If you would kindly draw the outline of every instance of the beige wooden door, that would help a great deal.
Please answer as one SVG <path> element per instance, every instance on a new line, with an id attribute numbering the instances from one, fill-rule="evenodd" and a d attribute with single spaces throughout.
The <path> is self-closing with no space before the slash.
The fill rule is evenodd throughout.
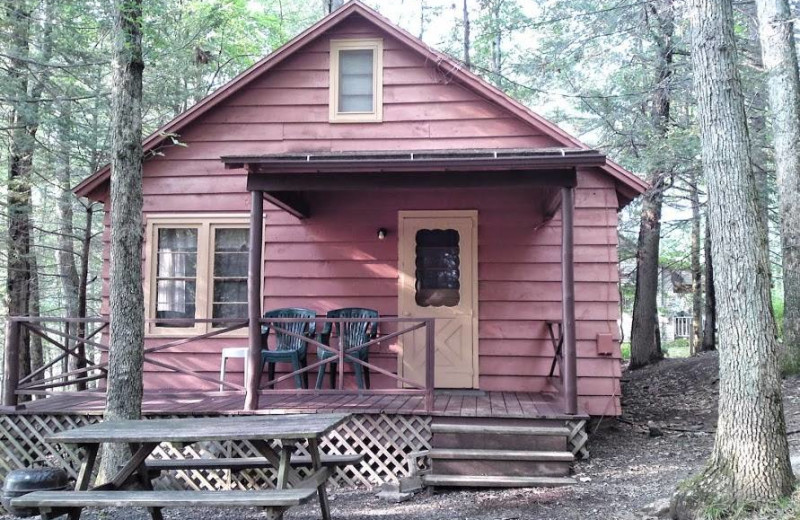
<path id="1" fill-rule="evenodd" d="M 478 388 L 477 310 L 477 211 L 401 211 L 399 215 L 399 312 L 402 317 L 435 317 L 435 387 L 440 388 Z M 403 335 L 399 371 L 407 378 L 424 383 L 425 375 L 425 330 L 421 329 L 412 334 Z"/>

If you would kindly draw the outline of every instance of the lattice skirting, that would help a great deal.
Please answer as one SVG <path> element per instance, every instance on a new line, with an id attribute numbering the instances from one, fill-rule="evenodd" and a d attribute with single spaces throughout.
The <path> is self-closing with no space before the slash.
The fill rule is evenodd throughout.
<path id="1" fill-rule="evenodd" d="M 359 466 L 349 466 L 336 469 L 331 480 L 333 486 L 342 488 L 372 487 L 410 475 L 407 454 L 430 449 L 431 432 L 429 416 L 404 415 L 365 414 L 355 415 L 326 437 L 322 444 L 322 450 L 329 454 L 362 453 L 365 457 Z M 50 433 L 98 422 L 101 418 L 91 415 L 0 415 L 0 480 L 12 469 L 28 467 L 39 463 L 66 468 L 73 477 L 77 476 L 80 455 L 74 446 L 49 444 L 43 438 Z M 274 486 L 275 471 L 258 469 L 239 472 L 221 471 L 178 471 L 165 474 L 157 483 L 159 487 L 179 487 L 199 490 L 238 489 Z M 255 449 L 247 442 L 226 442 L 197 443 L 184 447 L 163 443 L 154 453 L 155 458 L 203 458 L 223 456 L 257 456 Z M 301 442 L 297 447 L 298 453 L 307 454 Z"/>

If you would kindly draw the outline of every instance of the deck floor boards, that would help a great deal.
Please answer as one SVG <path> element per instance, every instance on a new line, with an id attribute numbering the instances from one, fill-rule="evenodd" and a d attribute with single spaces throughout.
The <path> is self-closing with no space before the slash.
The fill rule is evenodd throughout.
<path id="1" fill-rule="evenodd" d="M 476 417 L 491 417 L 492 413 L 490 401 L 489 397 L 486 395 L 482 395 L 477 397 L 476 406 Z"/>
<path id="2" fill-rule="evenodd" d="M 508 414 L 513 417 L 522 417 L 523 415 L 522 409 L 516 394 L 512 392 L 504 392 L 503 396 Z"/>
<path id="3" fill-rule="evenodd" d="M 567 418 L 561 411 L 560 401 L 557 396 L 519 392 L 437 391 L 432 412 L 428 414 L 425 409 L 424 396 L 401 394 L 328 394 L 324 393 L 272 394 L 266 389 L 260 397 L 260 409 L 253 413 L 264 414 L 314 413 L 346 412 L 351 413 L 411 414 L 460 417 L 534 418 Z M 142 412 L 148 415 L 193 415 L 248 414 L 252 412 L 243 412 L 244 394 L 232 392 L 157 393 L 145 393 Z M 11 414 L 38 415 L 54 414 L 63 415 L 102 415 L 105 404 L 104 393 L 94 391 L 53 396 L 43 399 L 23 403 L 23 407 L 17 409 L 3 408 L 0 413 Z"/>
<path id="4" fill-rule="evenodd" d="M 464 398 L 462 401 L 462 406 L 460 412 L 460 416 L 465 417 L 476 417 L 477 396 L 464 396 Z"/>
<path id="5" fill-rule="evenodd" d="M 452 395 L 444 411 L 444 415 L 460 415 L 460 412 L 463 401 L 463 396 L 457 395 Z"/>

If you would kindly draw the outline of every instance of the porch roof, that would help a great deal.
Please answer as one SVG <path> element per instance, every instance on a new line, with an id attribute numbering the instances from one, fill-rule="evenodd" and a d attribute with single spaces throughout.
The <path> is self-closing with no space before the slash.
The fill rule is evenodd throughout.
<path id="1" fill-rule="evenodd" d="M 580 166 L 605 166 L 606 156 L 595 150 L 572 148 L 538 148 L 534 149 L 484 149 L 393 151 L 303 152 L 257 155 L 224 156 L 220 158 L 228 169 L 247 168 L 248 172 L 268 174 L 273 173 L 334 172 L 365 172 L 370 173 L 393 172 L 460 171 L 537 170 L 550 169 L 568 169 Z"/>
<path id="2" fill-rule="evenodd" d="M 268 201 L 299 218 L 310 216 L 310 207 L 303 193 L 315 191 L 327 191 L 422 188 L 512 188 L 539 187 L 547 192 L 544 197 L 548 202 L 545 214 L 552 215 L 560 204 L 560 187 L 575 187 L 577 180 L 577 167 L 603 166 L 606 162 L 605 156 L 597 151 L 574 148 L 549 148 L 545 149 L 488 149 L 364 152 L 302 152 L 264 155 L 224 156 L 220 158 L 228 169 L 247 169 L 247 190 L 263 193 Z"/>

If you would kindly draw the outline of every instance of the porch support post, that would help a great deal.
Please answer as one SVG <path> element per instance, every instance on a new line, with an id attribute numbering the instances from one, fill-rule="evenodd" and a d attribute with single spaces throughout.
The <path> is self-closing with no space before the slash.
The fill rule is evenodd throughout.
<path id="1" fill-rule="evenodd" d="M 576 370 L 577 366 L 576 353 L 574 268 L 574 250 L 573 237 L 574 215 L 574 187 L 565 187 L 561 189 L 562 243 L 562 300 L 563 370 L 562 377 L 564 401 L 564 413 L 569 414 L 576 414 L 578 409 L 577 400 L 577 377 Z"/>
<path id="2" fill-rule="evenodd" d="M 262 268 L 263 228 L 263 191 L 251 191 L 251 209 L 249 233 L 248 292 L 248 326 L 249 348 L 247 360 L 249 370 L 245 371 L 247 379 L 245 383 L 246 392 L 244 408 L 251 411 L 257 410 L 259 402 L 259 385 L 261 373 L 261 338 L 260 323 L 262 302 L 261 298 Z"/>
<path id="3" fill-rule="evenodd" d="M 18 397 L 16 393 L 19 380 L 19 350 L 20 328 L 20 321 L 12 320 L 10 317 L 6 319 L 6 338 L 4 365 L 3 395 L 2 402 L 3 406 L 16 406 L 18 403 Z"/>

